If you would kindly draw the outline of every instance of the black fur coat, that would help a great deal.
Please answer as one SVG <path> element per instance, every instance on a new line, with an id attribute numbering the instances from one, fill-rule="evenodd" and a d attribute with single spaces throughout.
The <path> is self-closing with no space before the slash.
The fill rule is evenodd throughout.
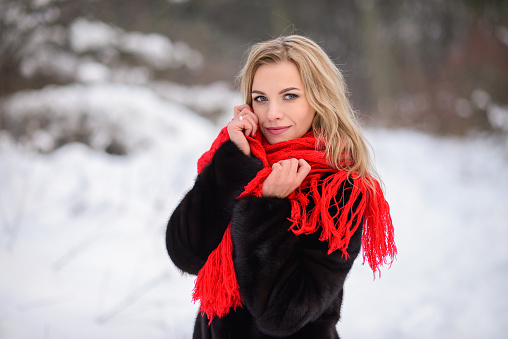
<path id="1" fill-rule="evenodd" d="M 234 249 L 233 260 L 241 295 L 244 302 L 243 306 L 221 318 L 215 318 L 209 327 L 207 317 L 197 316 L 194 331 L 194 338 L 311 338 L 339 338 L 335 326 L 339 320 L 345 279 L 360 250 L 362 227 L 358 229 L 350 241 L 347 260 L 339 250 L 327 255 L 328 244 L 319 240 L 319 233 L 295 236 L 289 229 L 291 222 L 287 219 L 290 215 L 291 207 L 288 199 L 247 197 L 240 199 L 234 199 L 242 192 L 244 187 L 262 167 L 261 161 L 243 154 L 232 141 L 226 141 L 216 152 L 211 162 L 197 177 L 193 188 L 188 192 L 172 214 L 168 223 L 166 238 L 167 250 L 174 264 L 183 271 L 195 275 L 205 263 L 209 254 L 219 245 L 228 224 L 231 220 L 231 235 Z"/>

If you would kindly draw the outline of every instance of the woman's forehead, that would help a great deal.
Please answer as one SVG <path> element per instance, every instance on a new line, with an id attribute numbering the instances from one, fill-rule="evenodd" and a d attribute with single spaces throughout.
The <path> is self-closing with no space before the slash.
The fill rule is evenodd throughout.
<path id="1" fill-rule="evenodd" d="M 276 63 L 263 65 L 258 68 L 253 79 L 252 91 L 280 91 L 287 88 L 303 89 L 303 86 L 299 71 L 295 64 L 286 60 L 285 62 Z"/>

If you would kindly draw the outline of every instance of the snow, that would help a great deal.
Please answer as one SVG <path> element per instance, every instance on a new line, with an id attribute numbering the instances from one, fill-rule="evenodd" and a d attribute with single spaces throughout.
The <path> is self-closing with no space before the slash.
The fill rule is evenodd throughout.
<path id="1" fill-rule="evenodd" d="M 97 52 L 113 49 L 136 56 L 145 61 L 155 69 L 175 68 L 185 66 L 193 70 L 199 70 L 203 65 L 203 58 L 200 53 L 190 48 L 186 43 L 180 41 L 172 43 L 165 35 L 154 33 L 145 34 L 140 32 L 127 32 L 117 27 L 98 21 L 93 21 L 82 18 L 78 18 L 71 23 L 69 40 L 72 48 L 76 53 Z"/>
<path id="2" fill-rule="evenodd" d="M 229 83 L 218 81 L 205 86 L 201 85 L 189 86 L 180 85 L 176 83 L 165 81 L 155 81 L 150 84 L 150 88 L 162 97 L 168 100 L 185 106 L 197 112 L 201 115 L 216 119 L 219 125 L 226 125 L 231 118 L 223 112 L 229 112 L 231 108 L 243 102 L 240 93 L 231 91 Z"/>
<path id="3" fill-rule="evenodd" d="M 172 210 L 192 184 L 196 174 L 196 160 L 209 145 L 220 129 L 182 106 L 161 97 L 148 89 L 131 85 L 90 84 L 47 88 L 37 91 L 19 93 L 7 102 L 10 111 L 22 115 L 33 115 L 40 109 L 53 112 L 58 119 L 76 123 L 83 106 L 97 130 L 114 127 L 125 138 L 130 150 L 126 156 L 110 155 L 79 143 L 71 143 L 45 155 L 38 153 L 28 144 L 15 143 L 6 133 L 0 134 L 0 307 L 0 336 L 8 338 L 190 338 L 197 306 L 190 301 L 194 277 L 183 275 L 173 266 L 166 253 L 164 241 L 165 225 Z M 508 284 L 508 227 L 508 170 L 507 144 L 493 137 L 464 139 L 438 138 L 410 131 L 366 130 L 367 135 L 373 146 L 391 207 L 399 252 L 397 261 L 375 281 L 369 267 L 357 261 L 346 283 L 343 317 L 337 328 L 343 338 L 503 338 L 508 326 L 508 295 L 503 292 Z M 53 134 L 39 130 L 40 139 L 50 143 Z"/>
<path id="4" fill-rule="evenodd" d="M 505 144 L 490 139 L 440 139 L 408 131 L 389 132 L 380 130 L 367 133 L 376 150 L 379 167 L 387 189 L 387 197 L 391 205 L 398 247 L 398 259 L 389 270 L 384 271 L 381 279 L 370 282 L 368 268 L 357 264 L 345 286 L 344 316 L 339 326 L 345 338 L 502 338 L 508 326 L 507 294 L 503 293 L 508 283 L 507 267 L 508 251 L 506 244 L 508 233 L 506 222 L 508 215 L 508 158 Z"/>
<path id="5" fill-rule="evenodd" d="M 503 107 L 498 105 L 492 104 L 488 106 L 487 115 L 489 121 L 491 125 L 492 126 L 501 130 L 508 132 L 508 107 Z"/>
<path id="6" fill-rule="evenodd" d="M 54 23 L 60 16 L 60 8 L 53 7 L 33 13 L 29 12 L 22 6 L 13 2 L 6 5 L 4 12 L 0 2 L 0 19 L 6 22 L 5 43 L 0 47 L 16 50 L 15 56 L 20 58 L 21 74 L 28 79 L 41 75 L 51 78 L 57 78 L 59 83 L 72 82 L 103 82 L 107 81 L 129 83 L 146 84 L 156 71 L 180 68 L 186 68 L 192 72 L 199 71 L 204 65 L 203 54 L 181 41 L 173 41 L 161 34 L 126 31 L 118 27 L 95 20 L 77 17 L 66 27 Z"/>
<path id="7" fill-rule="evenodd" d="M 150 139 L 128 156 L 111 156 L 77 143 L 68 144 L 47 155 L 41 155 L 13 142 L 4 133 L 0 147 L 0 213 L 2 217 L 0 244 L 0 267 L 2 274 L 0 285 L 0 333 L 10 338 L 30 338 L 40 335 L 62 338 L 115 338 L 164 337 L 183 338 L 189 336 L 196 307 L 189 300 L 193 278 L 181 276 L 168 260 L 164 244 L 164 226 L 171 209 L 194 180 L 197 156 L 208 147 L 209 139 L 216 131 L 215 127 L 178 105 L 165 102 L 145 89 L 129 86 L 94 85 L 51 88 L 16 96 L 10 108 L 18 112 L 24 112 L 13 103 L 25 104 L 25 112 L 30 112 L 32 104 L 44 105 L 53 102 L 53 111 L 75 117 L 88 100 L 89 116 L 106 112 L 129 132 L 127 137 Z"/>
<path id="8" fill-rule="evenodd" d="M 115 44 L 119 33 L 119 30 L 108 24 L 100 22 L 94 22 L 81 18 L 77 18 L 70 26 L 70 35 L 69 39 L 73 50 L 78 53 L 81 53 L 89 51 L 93 51 L 108 47 Z"/>

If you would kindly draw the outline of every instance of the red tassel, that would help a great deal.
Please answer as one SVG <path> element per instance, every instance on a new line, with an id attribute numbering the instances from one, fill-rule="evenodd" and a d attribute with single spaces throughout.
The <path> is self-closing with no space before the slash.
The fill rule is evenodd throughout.
<path id="1" fill-rule="evenodd" d="M 200 300 L 200 314 L 205 315 L 209 318 L 209 325 L 215 316 L 221 317 L 227 314 L 232 306 L 236 311 L 236 307 L 242 305 L 242 300 L 236 278 L 232 257 L 233 246 L 231 238 L 230 227 L 229 225 L 219 245 L 209 256 L 205 264 L 201 269 L 196 279 L 193 294 L 193 302 Z"/>
<path id="2" fill-rule="evenodd" d="M 396 257 L 397 251 L 394 239 L 394 232 L 389 206 L 385 198 L 378 182 L 374 180 L 375 186 L 375 191 L 371 199 L 372 199 L 366 212 L 365 222 L 362 239 L 363 255 L 363 264 L 367 260 L 375 276 L 376 272 L 381 275 L 379 267 L 384 264 L 392 264 Z"/>

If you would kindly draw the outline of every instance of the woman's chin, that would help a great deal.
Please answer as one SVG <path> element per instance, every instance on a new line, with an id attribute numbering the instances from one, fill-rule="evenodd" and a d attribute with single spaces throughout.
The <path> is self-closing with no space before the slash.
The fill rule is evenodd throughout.
<path id="1" fill-rule="evenodd" d="M 267 137 L 265 136 L 266 140 L 267 138 L 268 143 L 273 145 L 274 144 L 285 141 L 291 140 L 291 138 L 285 137 L 281 135 L 278 135 L 276 136 L 271 135 Z"/>

